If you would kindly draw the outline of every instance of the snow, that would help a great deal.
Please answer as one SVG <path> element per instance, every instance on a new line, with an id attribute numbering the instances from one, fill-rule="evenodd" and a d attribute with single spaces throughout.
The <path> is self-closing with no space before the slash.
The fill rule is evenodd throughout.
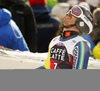
<path id="1" fill-rule="evenodd" d="M 24 51 L 24 52 L 16 50 L 16 51 L 9 49 L 5 48 L 1 48 L 0 51 L 0 69 L 35 69 L 41 66 L 43 66 L 47 57 L 48 53 L 33 53 Z M 91 58 L 92 57 L 89 57 L 88 68 L 89 69 L 100 69 L 100 60 Z"/>

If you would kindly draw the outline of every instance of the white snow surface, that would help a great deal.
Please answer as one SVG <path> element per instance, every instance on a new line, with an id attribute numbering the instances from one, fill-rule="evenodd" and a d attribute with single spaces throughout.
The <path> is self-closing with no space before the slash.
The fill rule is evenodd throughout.
<path id="1" fill-rule="evenodd" d="M 24 52 L 17 50 L 14 51 L 14 50 L 9 49 L 5 48 L 1 48 L 0 51 L 0 69 L 35 69 L 41 66 L 43 66 L 48 55 L 48 53 L 36 53 L 28 52 L 24 51 Z M 86 69 L 100 69 L 100 60 L 91 58 L 92 57 L 89 57 L 88 68 Z"/>

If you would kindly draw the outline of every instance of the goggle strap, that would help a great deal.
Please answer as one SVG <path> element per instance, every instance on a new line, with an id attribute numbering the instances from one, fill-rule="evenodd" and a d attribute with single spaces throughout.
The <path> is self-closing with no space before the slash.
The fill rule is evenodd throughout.
<path id="1" fill-rule="evenodd" d="M 92 24 L 87 18 L 85 15 L 82 15 L 81 18 L 88 26 L 90 30 L 89 33 L 91 33 L 93 28 Z"/>

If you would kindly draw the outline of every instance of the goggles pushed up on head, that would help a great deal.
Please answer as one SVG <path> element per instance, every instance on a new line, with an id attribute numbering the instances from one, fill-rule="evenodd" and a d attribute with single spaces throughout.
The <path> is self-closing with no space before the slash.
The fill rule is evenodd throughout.
<path id="1" fill-rule="evenodd" d="M 81 18 L 86 24 L 89 28 L 89 33 L 91 33 L 93 28 L 92 24 L 88 18 L 84 15 L 82 9 L 77 5 L 73 6 L 66 14 L 67 15 L 70 11 L 71 13 L 71 14 L 77 18 Z"/>

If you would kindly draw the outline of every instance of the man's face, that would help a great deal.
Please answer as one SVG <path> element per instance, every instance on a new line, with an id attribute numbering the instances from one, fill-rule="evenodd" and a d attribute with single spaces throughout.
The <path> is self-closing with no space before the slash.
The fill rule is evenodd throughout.
<path id="1" fill-rule="evenodd" d="M 77 19 L 76 17 L 71 14 L 71 12 L 69 12 L 64 18 L 62 22 L 65 26 L 75 24 L 75 23 Z"/>

